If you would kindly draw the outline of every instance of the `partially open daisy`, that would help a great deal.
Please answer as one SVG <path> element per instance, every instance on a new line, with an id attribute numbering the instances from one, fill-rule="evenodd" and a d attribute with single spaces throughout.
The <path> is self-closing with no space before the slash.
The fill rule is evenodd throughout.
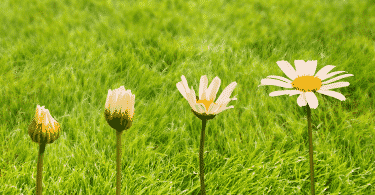
<path id="1" fill-rule="evenodd" d="M 266 78 L 261 80 L 261 86 L 266 85 L 271 85 L 278 86 L 286 88 L 294 88 L 294 90 L 273 91 L 268 95 L 272 96 L 286 95 L 289 94 L 290 96 L 300 94 L 300 95 L 297 99 L 297 103 L 300 107 L 309 104 L 309 107 L 316 109 L 318 106 L 318 99 L 314 93 L 316 92 L 336 98 L 344 102 L 345 98 L 341 93 L 329 90 L 332 89 L 344 87 L 349 86 L 350 82 L 340 82 L 332 83 L 345 77 L 354 76 L 351 74 L 345 74 L 329 80 L 322 82 L 325 80 L 335 75 L 345 72 L 346 71 L 339 71 L 328 73 L 336 66 L 328 65 L 319 70 L 315 75 L 317 64 L 317 60 L 313 61 L 295 60 L 295 64 L 296 70 L 286 61 L 278 61 L 277 63 L 280 68 L 291 80 L 280 76 L 276 76 L 272 75 Z"/>
<path id="2" fill-rule="evenodd" d="M 196 97 L 195 92 L 193 88 L 189 89 L 189 87 L 186 79 L 183 74 L 181 77 L 182 81 L 176 84 L 178 89 L 183 96 L 189 103 L 192 111 L 198 118 L 202 120 L 202 126 L 200 142 L 199 158 L 200 174 L 201 191 L 201 195 L 205 195 L 204 172 L 204 164 L 203 159 L 204 143 L 205 129 L 207 120 L 213 119 L 217 114 L 225 110 L 231 108 L 235 108 L 232 106 L 226 107 L 228 103 L 232 100 L 238 100 L 235 98 L 230 98 L 233 91 L 237 84 L 236 82 L 233 82 L 224 89 L 222 93 L 219 97 L 216 102 L 214 102 L 217 93 L 220 86 L 221 80 L 217 77 L 215 77 L 209 87 L 207 89 L 208 81 L 206 75 L 203 75 L 200 80 L 199 91 L 199 97 Z"/>
<path id="3" fill-rule="evenodd" d="M 310 107 L 314 109 L 318 108 L 318 100 L 314 93 L 318 92 L 338 99 L 344 102 L 345 98 L 341 93 L 329 90 L 332 89 L 349 86 L 349 82 L 341 82 L 331 83 L 333 82 L 346 77 L 353 76 L 352 74 L 345 74 L 323 82 L 322 81 L 335 75 L 345 72 L 346 71 L 340 71 L 329 73 L 335 66 L 329 65 L 325 66 L 315 74 L 317 63 L 317 61 L 311 61 L 295 60 L 296 71 L 287 61 L 278 61 L 277 64 L 281 69 L 292 81 L 284 77 L 271 75 L 266 78 L 261 80 L 261 85 L 273 85 L 288 88 L 294 88 L 294 90 L 275 91 L 268 94 L 271 96 L 276 96 L 289 94 L 290 96 L 300 94 L 300 95 L 297 99 L 297 104 L 301 107 L 306 106 L 309 140 L 310 173 L 311 190 L 311 194 L 315 195 L 314 179 L 313 146 L 312 139 L 311 116 L 311 111 Z"/>
<path id="4" fill-rule="evenodd" d="M 231 98 L 230 97 L 233 91 L 237 84 L 236 82 L 233 82 L 226 87 L 223 91 L 215 103 L 214 101 L 216 98 L 217 93 L 221 83 L 220 77 L 215 77 L 209 87 L 207 89 L 208 81 L 206 75 L 203 75 L 200 80 L 199 91 L 199 97 L 197 97 L 193 88 L 189 89 L 189 87 L 186 79 L 183 74 L 181 77 L 182 81 L 181 81 L 176 84 L 178 89 L 183 96 L 189 103 L 191 107 L 194 111 L 200 115 L 215 115 L 227 109 L 234 108 L 233 106 L 226 107 L 228 103 L 232 100 L 238 100 L 235 97 Z"/>

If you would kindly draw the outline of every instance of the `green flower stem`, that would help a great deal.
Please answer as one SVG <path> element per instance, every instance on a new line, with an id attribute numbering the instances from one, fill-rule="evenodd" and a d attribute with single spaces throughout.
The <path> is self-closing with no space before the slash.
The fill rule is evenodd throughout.
<path id="1" fill-rule="evenodd" d="M 120 131 L 120 132 L 116 130 L 117 143 L 117 147 L 116 151 L 117 155 L 117 168 L 116 166 L 117 173 L 116 190 L 116 195 L 120 195 L 121 193 L 121 156 L 122 152 L 121 141 L 121 135 L 123 131 Z"/>
<path id="2" fill-rule="evenodd" d="M 38 162 L 37 165 L 37 178 L 36 180 L 37 184 L 36 193 L 37 195 L 41 195 L 42 193 L 42 181 L 43 163 L 43 158 L 46 145 L 46 143 L 40 143 L 39 146 Z"/>
<path id="3" fill-rule="evenodd" d="M 308 127 L 309 139 L 309 147 L 310 165 L 310 169 L 311 187 L 311 194 L 314 195 L 315 195 L 314 175 L 314 171 L 313 156 L 313 149 L 312 136 L 311 119 L 311 110 L 309 106 L 309 105 L 306 106 L 307 112 Z"/>
<path id="4" fill-rule="evenodd" d="M 204 180 L 204 163 L 203 159 L 204 149 L 204 138 L 205 134 L 206 120 L 203 119 L 202 122 L 202 127 L 200 143 L 199 159 L 200 163 L 200 177 L 201 191 L 201 195 L 205 195 L 206 194 Z"/>

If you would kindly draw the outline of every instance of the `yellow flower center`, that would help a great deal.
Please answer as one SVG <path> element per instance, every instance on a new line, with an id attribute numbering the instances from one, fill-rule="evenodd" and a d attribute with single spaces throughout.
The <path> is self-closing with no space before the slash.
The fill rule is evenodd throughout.
<path id="1" fill-rule="evenodd" d="M 195 103 L 203 103 L 205 106 L 207 111 L 209 108 L 209 106 L 214 102 L 212 100 L 208 100 L 202 99 L 204 100 L 199 100 Z"/>
<path id="2" fill-rule="evenodd" d="M 319 90 L 321 88 L 322 84 L 321 79 L 320 79 L 317 77 L 312 76 L 308 76 L 302 75 L 304 76 L 298 76 L 292 83 L 293 88 L 305 92 L 315 92 Z"/>

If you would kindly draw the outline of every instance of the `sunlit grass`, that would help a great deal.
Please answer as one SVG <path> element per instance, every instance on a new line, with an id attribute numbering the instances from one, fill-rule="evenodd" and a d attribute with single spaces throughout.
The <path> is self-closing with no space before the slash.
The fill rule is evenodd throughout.
<path id="1" fill-rule="evenodd" d="M 43 194 L 115 194 L 116 177 L 115 132 L 107 124 L 104 117 L 104 106 L 108 90 L 123 86 L 136 95 L 134 122 L 132 128 L 122 134 L 122 194 L 197 194 L 199 190 L 199 163 L 198 158 L 201 121 L 192 114 L 187 103 L 177 89 L 176 84 L 184 74 L 191 81 L 190 85 L 197 91 L 200 77 L 205 74 L 210 81 L 217 75 L 222 81 L 219 93 L 231 82 L 236 81 L 238 85 L 232 94 L 239 99 L 229 104 L 235 107 L 215 117 L 215 122 L 207 123 L 204 155 L 206 194 L 306 194 L 310 193 L 307 122 L 304 110 L 296 105 L 296 96 L 269 97 L 268 93 L 280 89 L 276 87 L 257 88 L 261 79 L 269 75 L 283 75 L 275 61 L 318 60 L 318 70 L 326 65 L 336 65 L 335 71 L 344 70 L 355 76 L 345 79 L 351 85 L 337 90 L 347 98 L 344 102 L 318 94 L 319 108 L 312 112 L 316 190 L 317 194 L 375 194 L 375 173 L 374 74 L 375 7 L 373 1 L 296 1 L 195 1 L 107 1 L 92 0 L 78 1 L 66 1 L 5 0 L 0 2 L 0 73 L 0 171 L 0 194 L 35 194 L 36 170 L 38 146 L 30 140 L 27 130 L 37 104 L 47 107 L 61 126 L 62 135 L 54 144 L 49 145 L 44 155 L 43 180 Z"/>

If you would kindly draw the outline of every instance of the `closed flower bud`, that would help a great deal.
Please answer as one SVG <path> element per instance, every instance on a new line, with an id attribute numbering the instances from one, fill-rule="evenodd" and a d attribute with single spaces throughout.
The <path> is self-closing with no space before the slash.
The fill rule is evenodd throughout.
<path id="1" fill-rule="evenodd" d="M 105 118 L 109 125 L 117 131 L 121 132 L 122 131 L 131 127 L 133 120 L 134 111 L 135 95 L 131 94 L 131 90 L 125 90 L 124 86 L 121 86 L 121 87 L 112 91 L 113 90 L 108 90 L 108 93 L 105 105 Z"/>
<path id="2" fill-rule="evenodd" d="M 37 106 L 35 115 L 30 124 L 28 130 L 29 136 L 31 137 L 32 141 L 39 143 L 45 143 L 49 144 L 52 143 L 59 138 L 60 134 L 60 126 L 58 122 L 50 115 L 49 110 L 44 108 L 44 106 L 40 107 L 38 104 Z"/>

